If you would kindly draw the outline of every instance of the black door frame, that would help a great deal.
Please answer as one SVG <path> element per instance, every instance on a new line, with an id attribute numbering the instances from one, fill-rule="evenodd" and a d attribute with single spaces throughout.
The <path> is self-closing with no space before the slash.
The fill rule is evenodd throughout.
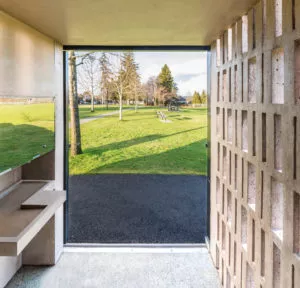
<path id="1" fill-rule="evenodd" d="M 67 244 L 68 234 L 68 201 L 69 197 L 68 190 L 69 168 L 68 166 L 69 150 L 68 140 L 69 136 L 68 130 L 69 132 L 68 98 L 69 91 L 68 86 L 68 62 L 67 51 L 71 50 L 82 51 L 87 50 L 91 51 L 95 50 L 104 51 L 164 51 L 176 52 L 174 51 L 192 52 L 207 51 L 207 93 L 208 99 L 207 104 L 208 110 L 207 115 L 208 119 L 207 138 L 207 231 L 206 239 L 209 240 L 210 230 L 210 156 L 210 100 L 211 96 L 210 69 L 211 59 L 210 46 L 182 45 L 165 45 L 143 46 L 145 45 L 137 46 L 117 46 L 95 45 L 63 45 L 63 77 L 64 117 L 64 158 L 64 188 L 66 191 L 66 201 L 64 205 L 64 244 Z"/>

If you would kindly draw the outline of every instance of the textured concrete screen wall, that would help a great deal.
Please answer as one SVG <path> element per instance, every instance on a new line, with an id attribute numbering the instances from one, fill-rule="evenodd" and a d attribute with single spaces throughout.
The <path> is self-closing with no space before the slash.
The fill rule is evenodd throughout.
<path id="1" fill-rule="evenodd" d="M 211 222 L 210 249 L 224 287 L 299 287 L 300 277 L 300 123 L 300 0 L 265 0 L 258 3 L 244 15 L 237 15 L 241 18 L 224 32 L 212 45 L 211 70 L 211 153 L 216 156 L 211 158 Z"/>

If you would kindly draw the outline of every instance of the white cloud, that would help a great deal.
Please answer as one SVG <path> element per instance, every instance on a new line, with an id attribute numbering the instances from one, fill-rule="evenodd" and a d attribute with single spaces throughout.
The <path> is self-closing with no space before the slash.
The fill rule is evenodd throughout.
<path id="1" fill-rule="evenodd" d="M 167 64 L 170 68 L 173 76 L 179 88 L 179 94 L 185 96 L 196 91 L 206 90 L 207 72 L 206 52 L 172 52 L 174 51 L 166 52 L 165 51 L 159 52 L 155 52 L 139 51 L 135 53 L 136 62 L 139 64 L 139 68 L 142 82 L 146 82 L 150 76 L 158 76 L 164 64 Z M 80 94 L 84 91 L 84 87 L 79 83 L 78 88 Z M 80 65 L 78 69 L 79 73 L 82 68 Z M 115 57 L 112 57 L 112 61 L 114 62 Z M 99 51 L 98 56 L 102 55 Z"/>
<path id="2" fill-rule="evenodd" d="M 180 95 L 187 95 L 189 91 L 192 93 L 196 90 L 201 92 L 202 90 L 206 90 L 207 86 L 207 67 L 206 52 L 136 52 L 135 54 L 137 63 L 139 63 L 140 70 L 142 78 L 142 82 L 146 82 L 149 77 L 158 75 L 163 65 L 166 64 L 170 67 L 172 74 L 175 79 L 178 86 Z"/>

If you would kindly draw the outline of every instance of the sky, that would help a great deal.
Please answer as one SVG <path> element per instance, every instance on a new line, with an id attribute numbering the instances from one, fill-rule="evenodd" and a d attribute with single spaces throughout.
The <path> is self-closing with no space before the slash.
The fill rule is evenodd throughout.
<path id="1" fill-rule="evenodd" d="M 162 67 L 166 64 L 168 65 L 179 90 L 178 91 L 178 95 L 183 96 L 191 96 L 195 91 L 202 92 L 202 90 L 207 90 L 207 62 L 206 58 L 207 54 L 206 52 L 191 52 L 187 51 L 183 52 L 174 52 L 170 51 L 166 52 L 153 52 L 139 51 L 135 52 L 134 51 L 136 63 L 138 63 L 142 83 L 146 83 L 150 76 L 158 77 Z M 78 78 L 78 89 L 79 93 L 83 93 L 85 91 L 90 90 L 90 82 L 86 81 L 86 72 L 84 72 L 84 65 L 80 65 L 78 68 L 79 77 Z M 101 57 L 101 52 L 97 52 L 97 57 Z M 95 66 L 95 71 L 97 71 L 97 66 Z M 115 56 L 111 59 L 117 59 Z M 99 89 L 98 85 L 95 89 Z M 116 63 L 112 62 L 117 67 Z M 81 52 L 84 54 L 87 52 Z"/>
<path id="2" fill-rule="evenodd" d="M 177 84 L 179 89 L 178 94 L 182 96 L 189 96 L 195 91 L 207 90 L 207 67 L 206 52 L 135 52 L 135 57 L 136 61 L 139 65 L 142 82 L 146 82 L 149 77 L 154 76 L 158 76 L 159 73 L 164 64 L 168 65 Z"/>

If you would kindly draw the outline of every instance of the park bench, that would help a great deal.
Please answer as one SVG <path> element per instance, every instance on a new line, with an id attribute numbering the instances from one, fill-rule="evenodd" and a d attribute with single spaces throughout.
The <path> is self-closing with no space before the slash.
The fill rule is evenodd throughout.
<path id="1" fill-rule="evenodd" d="M 157 117 L 161 119 L 159 120 L 165 121 L 166 123 L 167 119 L 167 118 L 165 114 L 161 111 L 157 111 Z"/>

